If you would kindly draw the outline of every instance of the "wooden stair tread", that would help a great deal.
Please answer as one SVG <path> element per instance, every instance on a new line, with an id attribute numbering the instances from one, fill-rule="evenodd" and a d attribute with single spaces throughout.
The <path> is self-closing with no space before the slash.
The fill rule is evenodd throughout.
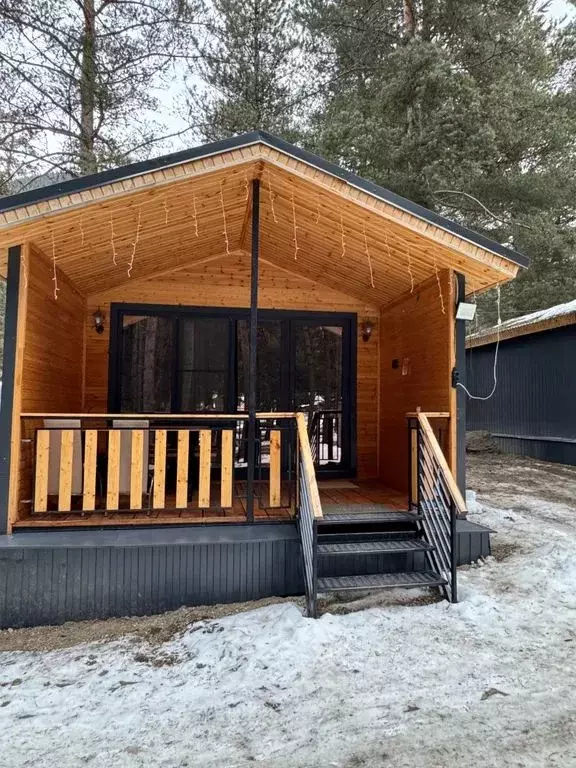
<path id="1" fill-rule="evenodd" d="M 319 578 L 317 584 L 318 592 L 333 592 L 351 590 L 363 590 L 395 588 L 435 587 L 444 585 L 448 582 L 439 574 L 433 571 L 407 572 L 403 572 L 331 577 Z"/>

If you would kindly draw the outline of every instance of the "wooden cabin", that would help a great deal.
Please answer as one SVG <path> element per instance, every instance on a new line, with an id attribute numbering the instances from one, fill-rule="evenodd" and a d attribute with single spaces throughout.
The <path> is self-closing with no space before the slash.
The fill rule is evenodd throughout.
<path id="1" fill-rule="evenodd" d="M 465 322 L 455 316 L 466 296 L 510 280 L 527 261 L 523 256 L 269 134 L 255 133 L 0 199 L 0 268 L 8 283 L 0 429 L 0 600 L 4 600 L 3 626 L 159 610 L 193 602 L 225 601 L 305 591 L 313 614 L 317 591 L 426 582 L 405 574 L 436 574 L 429 583 L 455 595 L 458 525 L 464 524 L 464 397 L 456 382 L 465 375 Z M 394 532 L 405 531 L 416 541 L 390 551 Z M 343 573 L 333 571 L 339 554 L 347 561 Z M 379 547 L 366 545 L 379 534 Z"/>

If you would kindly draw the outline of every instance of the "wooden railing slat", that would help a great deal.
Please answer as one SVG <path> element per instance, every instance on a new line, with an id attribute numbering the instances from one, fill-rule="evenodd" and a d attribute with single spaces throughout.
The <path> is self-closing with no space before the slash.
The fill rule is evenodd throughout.
<path id="1" fill-rule="evenodd" d="M 82 507 L 83 511 L 95 511 L 96 474 L 97 462 L 97 446 L 98 430 L 86 430 L 85 434 L 84 453 L 83 493 Z"/>
<path id="2" fill-rule="evenodd" d="M 49 430 L 37 430 L 35 473 L 35 482 L 34 511 L 39 512 L 47 512 L 49 467 L 50 445 L 51 434 Z"/>
<path id="3" fill-rule="evenodd" d="M 226 509 L 233 507 L 233 444 L 234 434 L 233 430 L 222 430 L 222 437 L 221 475 L 221 506 Z"/>
<path id="4" fill-rule="evenodd" d="M 159 428 L 155 433 L 154 475 L 153 496 L 153 508 L 162 510 L 165 506 L 165 492 L 166 470 L 166 455 L 167 431 Z"/>
<path id="5" fill-rule="evenodd" d="M 143 480 L 143 459 L 144 433 L 142 429 L 133 429 L 131 432 L 131 451 L 130 474 L 130 508 L 136 510 L 142 510 Z"/>
<path id="6" fill-rule="evenodd" d="M 276 508 L 281 506 L 281 430 L 270 430 L 270 457 L 269 480 L 269 504 L 271 508 Z"/>
<path id="7" fill-rule="evenodd" d="M 211 455 L 212 435 L 210 430 L 200 430 L 199 437 L 199 448 L 200 452 L 199 461 L 199 478 L 198 507 L 207 509 L 210 505 L 210 491 L 211 469 Z"/>
<path id="8" fill-rule="evenodd" d="M 74 431 L 67 429 L 61 431 L 61 443 L 58 494 L 58 512 L 71 511 L 72 476 L 73 472 L 73 461 Z"/>
<path id="9" fill-rule="evenodd" d="M 188 484 L 189 462 L 189 430 L 178 430 L 177 453 L 177 470 L 176 493 L 176 507 L 180 509 L 186 508 L 188 504 Z"/>
<path id="10" fill-rule="evenodd" d="M 120 459 L 121 430 L 113 429 L 108 432 L 108 462 L 106 510 L 118 510 L 119 504 Z"/>

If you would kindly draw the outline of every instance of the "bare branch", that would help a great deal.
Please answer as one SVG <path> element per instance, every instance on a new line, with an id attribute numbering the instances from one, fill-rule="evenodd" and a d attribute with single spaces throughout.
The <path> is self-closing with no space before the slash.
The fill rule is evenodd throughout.
<path id="1" fill-rule="evenodd" d="M 432 193 L 436 195 L 448 194 L 459 195 L 471 200 L 481 207 L 491 218 L 499 223 L 509 226 L 511 222 L 501 218 L 486 207 L 479 199 L 468 193 L 460 190 L 453 190 L 442 189 L 438 190 L 434 190 Z M 521 222 L 515 222 L 516 225 L 523 227 L 529 230 L 533 230 L 533 228 Z"/>

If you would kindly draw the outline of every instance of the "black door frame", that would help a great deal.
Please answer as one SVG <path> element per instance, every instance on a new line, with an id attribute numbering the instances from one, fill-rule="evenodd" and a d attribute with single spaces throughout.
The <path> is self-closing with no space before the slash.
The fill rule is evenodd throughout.
<path id="1" fill-rule="evenodd" d="M 339 476 L 352 477 L 356 475 L 357 410 L 356 406 L 357 366 L 357 315 L 353 313 L 275 309 L 258 309 L 258 320 L 262 322 L 271 321 L 292 321 L 299 324 L 338 325 L 343 326 L 342 371 L 342 467 L 324 471 L 320 468 L 319 473 L 335 477 Z M 108 390 L 108 412 L 120 413 L 120 341 L 123 315 L 156 316 L 161 315 L 172 317 L 175 323 L 175 343 L 178 344 L 178 318 L 188 316 L 229 318 L 229 362 L 225 412 L 236 413 L 237 367 L 236 326 L 238 319 L 249 320 L 249 308 L 206 307 L 174 305 L 123 303 L 111 303 L 110 312 L 110 336 Z M 293 398 L 293 366 L 289 365 L 293 358 L 293 336 L 291 323 L 285 323 L 281 329 L 282 361 L 287 360 L 283 373 L 289 372 L 290 380 L 287 388 L 289 396 Z M 177 413 L 180 406 L 178 375 L 173 376 L 173 412 Z M 288 411 L 293 409 L 293 404 L 286 403 Z"/>

